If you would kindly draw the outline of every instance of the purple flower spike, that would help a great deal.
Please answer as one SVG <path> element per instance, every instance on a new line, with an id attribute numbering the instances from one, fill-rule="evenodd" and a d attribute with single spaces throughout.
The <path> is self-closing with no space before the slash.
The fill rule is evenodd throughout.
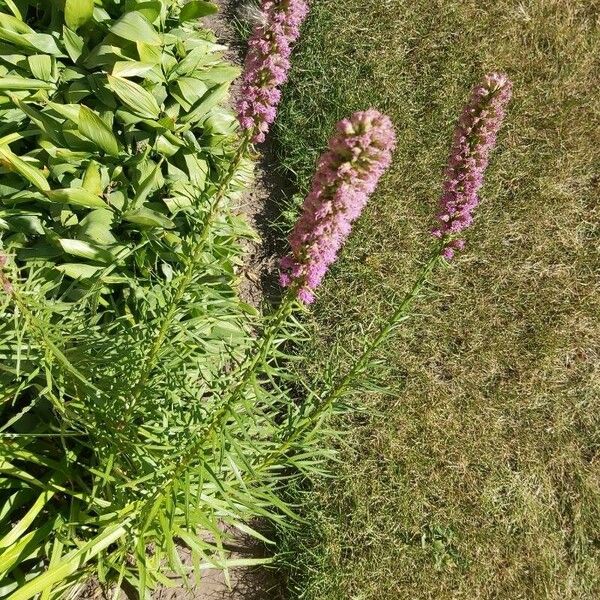
<path id="1" fill-rule="evenodd" d="M 280 87 L 287 79 L 290 66 L 290 57 L 293 45 L 299 36 L 301 26 L 308 13 L 308 6 L 304 0 L 262 0 L 260 10 L 260 23 L 256 25 L 250 38 L 248 52 L 246 57 L 241 92 L 241 99 L 237 106 L 240 125 L 244 129 L 253 131 L 253 143 L 263 142 L 268 129 L 275 119 L 278 104 L 281 97 Z"/>
<path id="2" fill-rule="evenodd" d="M 302 213 L 289 239 L 292 254 L 281 260 L 280 284 L 285 287 L 294 286 L 299 300 L 308 305 L 314 301 L 314 289 L 319 285 L 350 232 L 353 221 L 359 216 L 382 175 L 391 163 L 391 155 L 395 145 L 395 136 L 391 120 L 374 109 L 363 112 L 358 112 L 338 123 L 336 133 L 331 139 L 327 150 L 319 160 L 309 193 L 304 202 Z"/>
<path id="3" fill-rule="evenodd" d="M 464 240 L 455 238 L 458 234 L 469 226 L 473 221 L 472 213 L 479 203 L 478 193 L 482 185 L 490 153 L 496 144 L 496 137 L 505 115 L 505 109 L 511 97 L 512 84 L 505 74 L 492 73 L 485 76 L 483 80 L 473 88 L 470 99 L 461 116 L 455 132 L 451 155 L 445 173 L 445 181 L 437 219 L 439 224 L 431 233 L 446 242 L 443 255 L 447 260 L 451 260 L 457 250 L 463 250 Z"/>

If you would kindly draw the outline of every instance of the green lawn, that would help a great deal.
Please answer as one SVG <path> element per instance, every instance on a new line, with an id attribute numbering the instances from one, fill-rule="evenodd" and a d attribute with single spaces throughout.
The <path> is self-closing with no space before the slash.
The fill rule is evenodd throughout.
<path id="1" fill-rule="evenodd" d="M 312 364 L 319 365 L 336 345 L 358 349 L 362 328 L 389 311 L 390 290 L 406 291 L 424 258 L 454 125 L 471 86 L 486 70 L 505 70 L 514 81 L 514 97 L 489 170 L 477 221 L 468 234 L 468 250 L 434 278 L 435 284 L 397 338 L 386 347 L 384 377 L 396 392 L 390 397 L 363 397 L 365 412 L 343 419 L 336 480 L 321 480 L 297 494 L 309 524 L 285 541 L 290 552 L 292 597 L 305 600 L 464 599 L 592 599 L 600 597 L 600 295 L 599 290 L 600 92 L 600 3 L 596 0 L 315 0 L 299 46 L 275 133 L 278 157 L 305 192 L 316 158 L 324 147 L 336 120 L 359 108 L 376 107 L 393 117 L 399 140 L 394 165 L 362 217 L 313 308 L 316 343 L 309 350 Z"/>

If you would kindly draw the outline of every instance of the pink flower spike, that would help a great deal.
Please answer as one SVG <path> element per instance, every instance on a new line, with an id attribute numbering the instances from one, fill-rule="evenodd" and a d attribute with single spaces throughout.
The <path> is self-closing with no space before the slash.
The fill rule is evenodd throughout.
<path id="1" fill-rule="evenodd" d="M 472 213 L 479 203 L 479 191 L 482 185 L 490 154 L 496 144 L 496 137 L 505 116 L 505 109 L 512 95 L 512 84 L 506 75 L 499 73 L 492 73 L 485 76 L 482 81 L 473 88 L 470 99 L 460 118 L 454 134 L 454 139 L 451 153 L 445 173 L 446 177 L 437 217 L 438 224 L 432 231 L 432 235 L 445 242 L 444 257 L 449 260 L 454 256 L 455 251 L 464 249 L 464 240 L 454 237 L 471 225 L 473 218 Z"/>
<path id="2" fill-rule="evenodd" d="M 300 28 L 308 13 L 308 6 L 305 0 L 262 0 L 260 8 L 260 22 L 255 26 L 249 41 L 241 89 L 241 100 L 237 103 L 238 118 L 242 129 L 253 130 L 252 142 L 258 143 L 263 142 L 270 125 L 274 122 L 281 95 L 279 87 L 287 81 L 290 64 L 289 59 L 292 48 L 299 36 Z"/>
<path id="3" fill-rule="evenodd" d="M 314 301 L 314 289 L 319 285 L 350 232 L 352 223 L 361 213 L 381 176 L 390 165 L 392 152 L 395 146 L 395 134 L 390 119 L 373 109 L 362 112 L 357 112 L 337 124 L 336 134 L 330 139 L 327 151 L 320 157 L 309 193 L 304 202 L 302 212 L 289 238 L 292 254 L 281 260 L 280 284 L 295 290 L 299 300 L 308 305 Z"/>

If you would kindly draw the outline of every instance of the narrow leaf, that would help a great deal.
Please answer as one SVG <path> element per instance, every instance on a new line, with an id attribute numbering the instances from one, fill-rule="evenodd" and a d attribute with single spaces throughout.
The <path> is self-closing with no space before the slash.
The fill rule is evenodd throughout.
<path id="1" fill-rule="evenodd" d="M 72 551 L 63 557 L 44 573 L 24 585 L 11 596 L 11 600 L 27 600 L 35 596 L 51 586 L 65 579 L 79 569 L 100 552 L 126 534 L 126 527 L 131 519 L 127 519 L 120 525 L 108 527 L 98 535 L 80 548 Z"/>
<path id="2" fill-rule="evenodd" d="M 0 78 L 0 90 L 23 90 L 50 89 L 54 89 L 55 85 L 52 83 L 35 79 L 31 79 L 15 76 L 5 76 Z"/>

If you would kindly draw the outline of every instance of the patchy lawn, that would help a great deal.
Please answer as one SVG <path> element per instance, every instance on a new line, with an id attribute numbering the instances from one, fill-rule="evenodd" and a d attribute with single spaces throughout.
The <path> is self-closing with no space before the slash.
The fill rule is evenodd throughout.
<path id="1" fill-rule="evenodd" d="M 358 349 L 363 328 L 389 311 L 390 290 L 407 290 L 425 253 L 454 125 L 471 86 L 486 70 L 505 70 L 514 81 L 514 97 L 489 170 L 475 226 L 468 232 L 468 249 L 435 279 L 435 285 L 417 307 L 418 313 L 385 350 L 383 377 L 395 392 L 389 397 L 365 397 L 366 411 L 344 420 L 337 480 L 322 480 L 296 493 L 310 525 L 286 540 L 290 551 L 292 596 L 306 600 L 452 598 L 557 599 L 600 597 L 600 324 L 598 205 L 600 186 L 600 3 L 595 0 L 476 1 L 472 0 L 315 0 L 295 61 L 276 131 L 277 153 L 303 191 L 336 120 L 355 110 L 372 106 L 387 112 L 395 121 L 399 142 L 394 165 L 370 204 L 323 289 L 313 312 L 318 342 L 310 351 L 314 363 L 319 364 L 336 344 Z"/>

